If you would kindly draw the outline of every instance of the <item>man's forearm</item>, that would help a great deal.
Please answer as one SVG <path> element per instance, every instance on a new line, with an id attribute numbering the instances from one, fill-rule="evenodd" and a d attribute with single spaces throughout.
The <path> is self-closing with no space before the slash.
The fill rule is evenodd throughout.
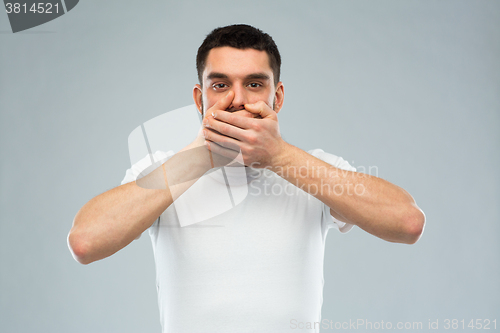
<path id="1" fill-rule="evenodd" d="M 213 166 L 214 158 L 210 158 L 208 150 L 202 146 L 190 145 L 149 174 L 135 182 L 124 184 L 95 197 L 82 207 L 75 217 L 73 226 L 68 236 L 68 244 L 76 260 L 85 264 L 110 256 L 127 245 L 143 232 L 185 191 Z M 226 162 L 216 158 L 214 162 L 220 164 Z"/>
<path id="2" fill-rule="evenodd" d="M 68 236 L 68 244 L 76 260 L 83 264 L 87 264 L 110 256 L 130 243 L 153 223 L 158 217 L 172 202 L 171 194 L 167 191 L 162 189 L 146 189 L 138 186 L 134 181 L 117 187 L 99 195 L 92 199 L 82 207 L 75 217 L 72 228 Z"/>
<path id="3" fill-rule="evenodd" d="M 275 161 L 272 170 L 288 181 L 314 196 L 331 208 L 332 215 L 342 221 L 356 225 L 368 232 L 387 241 L 407 243 L 413 243 L 417 241 L 422 232 L 425 221 L 425 217 L 422 211 L 418 208 L 413 199 L 405 190 L 382 179 L 365 174 L 338 169 L 298 148 L 291 145 L 286 144 L 282 154 Z"/>

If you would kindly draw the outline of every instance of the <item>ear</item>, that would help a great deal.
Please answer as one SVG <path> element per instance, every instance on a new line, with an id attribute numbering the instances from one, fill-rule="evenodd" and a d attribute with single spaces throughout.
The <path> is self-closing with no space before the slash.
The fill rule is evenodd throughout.
<path id="1" fill-rule="evenodd" d="M 199 113 L 203 115 L 203 111 L 202 94 L 202 86 L 201 88 L 200 84 L 196 84 L 193 89 L 193 98 Z"/>
<path id="2" fill-rule="evenodd" d="M 275 95 L 274 110 L 277 114 L 280 111 L 283 105 L 284 99 L 284 86 L 282 82 L 280 80 L 277 85 Z"/>

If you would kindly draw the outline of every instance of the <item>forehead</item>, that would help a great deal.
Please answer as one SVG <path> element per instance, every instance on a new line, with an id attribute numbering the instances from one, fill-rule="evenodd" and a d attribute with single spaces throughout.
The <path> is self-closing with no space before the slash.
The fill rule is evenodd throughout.
<path id="1" fill-rule="evenodd" d="M 230 47 L 218 47 L 210 50 L 207 58 L 203 76 L 204 80 L 211 73 L 222 73 L 231 76 L 246 76 L 253 73 L 268 73 L 272 81 L 273 73 L 269 61 L 269 57 L 266 52 L 253 49 L 238 49 Z"/>

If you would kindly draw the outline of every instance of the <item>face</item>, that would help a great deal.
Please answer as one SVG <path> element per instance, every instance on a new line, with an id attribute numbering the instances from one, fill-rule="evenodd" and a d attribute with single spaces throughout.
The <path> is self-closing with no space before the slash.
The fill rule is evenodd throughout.
<path id="1" fill-rule="evenodd" d="M 203 74 L 203 86 L 195 85 L 193 92 L 193 96 L 199 111 L 204 115 L 206 110 L 213 106 L 216 102 L 230 91 L 234 91 L 234 98 L 227 111 L 236 112 L 244 109 L 244 105 L 263 101 L 277 112 L 282 108 L 284 93 L 283 85 L 280 81 L 275 87 L 273 73 L 269 63 L 269 59 L 266 52 L 253 49 L 246 49 L 242 50 L 230 47 L 218 47 L 210 50 L 207 59 L 205 68 Z"/>

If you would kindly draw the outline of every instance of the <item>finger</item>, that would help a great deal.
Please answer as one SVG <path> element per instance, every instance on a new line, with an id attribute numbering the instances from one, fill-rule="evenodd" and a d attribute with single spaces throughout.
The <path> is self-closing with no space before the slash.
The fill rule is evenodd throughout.
<path id="1" fill-rule="evenodd" d="M 215 132 L 223 135 L 227 137 L 233 138 L 239 141 L 243 139 L 245 134 L 244 132 L 245 130 L 232 124 L 212 118 L 213 119 L 208 119 L 204 121 L 205 127 Z M 218 117 L 221 115 L 219 111 Z"/>
<path id="2" fill-rule="evenodd" d="M 215 167 L 229 165 L 235 162 L 240 163 L 238 164 L 244 165 L 244 163 L 241 152 L 238 150 L 234 150 L 223 147 L 213 142 L 205 141 L 205 145 L 212 153 L 213 161 Z"/>
<path id="3" fill-rule="evenodd" d="M 229 138 L 234 139 L 236 138 L 223 134 L 215 129 L 211 126 L 205 125 L 207 122 L 208 121 L 204 121 L 201 132 L 200 131 L 200 136 L 204 138 L 204 140 L 206 136 L 210 134 L 209 133 L 208 131 L 218 134 L 224 137 L 228 137 Z"/>
<path id="4" fill-rule="evenodd" d="M 245 109 L 248 111 L 259 115 L 263 118 L 269 117 L 274 118 L 276 117 L 276 112 L 269 107 L 265 102 L 261 101 L 258 102 L 253 104 L 245 104 Z"/>
<path id="5" fill-rule="evenodd" d="M 255 114 L 248 111 L 244 109 L 241 110 L 232 112 L 232 114 L 239 115 L 237 116 L 248 118 L 252 118 L 261 119 L 260 115 L 259 114 Z"/>
<path id="6" fill-rule="evenodd" d="M 235 150 L 239 150 L 239 148 L 238 141 L 231 137 L 226 136 L 219 133 L 208 129 L 204 129 L 203 135 L 206 141 L 210 141 L 216 143 L 221 146 L 231 149 Z"/>
<path id="7" fill-rule="evenodd" d="M 229 91 L 228 94 L 223 97 L 217 101 L 211 109 L 216 110 L 226 110 L 231 104 L 234 98 L 234 93 L 233 91 Z"/>
<path id="8" fill-rule="evenodd" d="M 203 123 L 206 127 L 215 129 L 219 132 L 232 137 L 236 138 L 240 140 L 243 133 L 242 129 L 244 130 L 250 128 L 250 122 L 255 118 L 251 118 L 236 114 L 236 113 L 224 111 L 219 111 L 216 118 L 206 119 Z"/>

